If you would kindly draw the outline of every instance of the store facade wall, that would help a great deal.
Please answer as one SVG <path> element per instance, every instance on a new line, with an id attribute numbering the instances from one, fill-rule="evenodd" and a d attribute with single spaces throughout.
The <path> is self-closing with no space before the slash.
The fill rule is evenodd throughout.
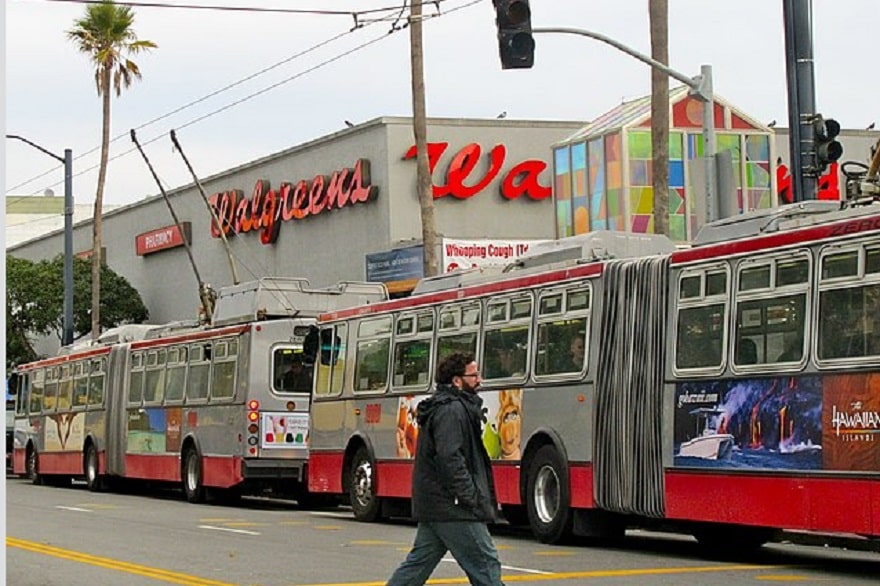
<path id="1" fill-rule="evenodd" d="M 415 157 L 406 157 L 414 143 L 410 118 L 379 118 L 201 179 L 205 192 L 233 224 L 227 239 L 241 282 L 266 276 L 305 277 L 316 287 L 365 278 L 365 255 L 420 243 L 421 232 Z M 563 122 L 455 119 L 429 119 L 428 136 L 434 165 L 435 207 L 437 233 L 456 238 L 507 237 L 521 239 L 553 238 L 555 230 L 551 191 L 550 146 L 584 125 L 582 121 Z M 105 261 L 140 292 L 155 324 L 196 317 L 199 307 L 196 278 L 163 196 L 159 195 L 104 213 Z M 217 289 L 234 282 L 222 239 L 212 235 L 210 215 L 197 189 L 192 184 L 167 193 L 180 222 L 187 223 L 191 249 L 202 279 Z M 54 257 L 63 250 L 63 231 L 57 231 L 6 250 L 9 254 L 34 260 Z M 254 229 L 254 222 L 271 198 L 287 202 L 270 243 L 262 243 L 265 226 Z M 74 226 L 74 252 L 89 253 L 91 246 L 91 221 Z M 326 185 L 343 177 L 350 191 L 329 205 Z M 355 190 L 364 196 L 352 203 Z"/>

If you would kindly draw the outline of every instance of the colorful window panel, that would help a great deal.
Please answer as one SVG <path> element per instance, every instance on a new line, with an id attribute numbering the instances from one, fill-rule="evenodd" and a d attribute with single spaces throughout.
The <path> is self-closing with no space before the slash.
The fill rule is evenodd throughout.
<path id="1" fill-rule="evenodd" d="M 634 233 L 646 233 L 653 232 L 653 218 L 652 157 L 651 136 L 650 132 L 640 131 L 630 131 L 627 137 L 628 141 L 630 192 L 630 211 L 631 223 L 630 230 Z"/>
<path id="2" fill-rule="evenodd" d="M 587 143 L 577 143 L 571 145 L 572 188 L 573 234 L 581 234 L 590 231 L 589 223 L 590 216 L 587 199 Z"/>
<path id="3" fill-rule="evenodd" d="M 770 136 L 766 135 L 747 135 L 745 139 L 746 147 L 746 176 L 745 180 L 747 197 L 747 210 L 768 209 L 773 205 L 771 186 Z"/>
<path id="4" fill-rule="evenodd" d="M 741 141 L 742 135 L 738 134 L 717 134 L 717 152 L 730 151 L 732 156 L 733 174 L 736 187 L 736 200 L 741 214 L 744 210 L 744 203 L 743 199 Z M 720 209 L 725 209 L 722 204 Z"/>
<path id="5" fill-rule="evenodd" d="M 554 150 L 554 169 L 555 175 L 554 192 L 556 207 L 557 236 L 561 238 L 573 235 L 572 229 L 571 188 L 570 155 L 570 150 L 567 145 Z"/>
<path id="6" fill-rule="evenodd" d="M 621 146 L 623 136 L 619 133 L 605 135 L 604 151 L 605 155 L 607 217 L 608 229 L 616 231 L 625 231 L 625 210 L 623 184 L 623 160 Z"/>
<path id="7" fill-rule="evenodd" d="M 589 186 L 591 230 L 602 230 L 608 228 L 607 215 L 607 209 L 605 197 L 605 158 L 602 137 L 589 142 Z"/>
<path id="8" fill-rule="evenodd" d="M 676 241 L 687 241 L 687 220 L 692 211 L 688 209 L 688 202 L 685 196 L 685 176 L 683 154 L 683 135 L 679 132 L 669 132 L 669 179 L 668 200 L 669 222 L 669 237 Z"/>

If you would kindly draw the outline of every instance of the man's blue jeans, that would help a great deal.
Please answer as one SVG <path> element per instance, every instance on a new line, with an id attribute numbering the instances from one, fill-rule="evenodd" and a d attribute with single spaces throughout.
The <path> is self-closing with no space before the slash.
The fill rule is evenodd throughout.
<path id="1" fill-rule="evenodd" d="M 412 548 L 404 561 L 393 574 L 386 586 L 420 586 L 425 583 L 448 550 L 464 571 L 473 586 L 502 586 L 500 560 L 486 524 L 481 522 L 468 522 L 420 522 Z"/>

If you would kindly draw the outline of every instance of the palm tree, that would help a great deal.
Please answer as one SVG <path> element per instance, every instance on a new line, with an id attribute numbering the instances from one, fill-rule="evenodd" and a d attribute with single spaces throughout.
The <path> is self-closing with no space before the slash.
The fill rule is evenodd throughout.
<path id="1" fill-rule="evenodd" d="M 133 29 L 134 14 L 130 7 L 116 5 L 112 1 L 104 0 L 100 4 L 87 4 L 84 17 L 74 20 L 74 28 L 66 32 L 68 39 L 76 43 L 78 49 L 87 55 L 95 65 L 95 78 L 98 94 L 102 99 L 102 132 L 101 153 L 93 219 L 92 274 L 92 303 L 91 318 L 92 340 L 96 342 L 100 332 L 100 269 L 102 261 L 102 204 L 107 171 L 110 139 L 110 91 L 115 88 L 117 97 L 130 86 L 134 79 L 141 79 L 140 68 L 127 57 L 158 46 L 151 41 L 138 39 Z"/>

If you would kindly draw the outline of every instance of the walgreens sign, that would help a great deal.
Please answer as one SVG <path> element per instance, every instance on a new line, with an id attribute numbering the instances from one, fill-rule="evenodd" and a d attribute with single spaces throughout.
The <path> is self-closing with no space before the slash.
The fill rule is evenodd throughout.
<path id="1" fill-rule="evenodd" d="M 250 199 L 244 196 L 241 190 L 236 189 L 215 193 L 209 197 L 209 202 L 220 223 L 211 222 L 211 235 L 219 238 L 221 230 L 228 236 L 251 232 L 259 232 L 261 243 L 268 245 L 276 241 L 281 224 L 323 214 L 333 210 L 373 201 L 378 196 L 378 187 L 372 185 L 369 160 L 359 159 L 352 168 L 343 168 L 328 176 L 318 175 L 310 180 L 301 180 L 297 182 L 282 182 L 277 189 L 272 188 L 268 180 L 256 180 Z"/>
<path id="2" fill-rule="evenodd" d="M 481 176 L 474 172 L 483 154 L 479 144 L 471 143 L 459 150 L 451 159 L 439 184 L 435 181 L 433 185 L 433 198 L 438 199 L 449 195 L 458 199 L 467 199 L 481 192 L 493 182 L 496 178 L 500 177 L 499 194 L 510 201 L 524 195 L 531 199 L 542 200 L 551 197 L 551 187 L 539 184 L 539 176 L 548 166 L 546 162 L 535 159 L 525 160 L 514 165 L 505 171 L 506 147 L 502 144 L 495 145 L 488 154 L 489 162 L 489 169 Z M 427 152 L 430 171 L 433 175 L 441 158 L 449 146 L 447 142 L 427 143 Z M 416 146 L 411 146 L 404 156 L 404 159 L 416 159 Z"/>

